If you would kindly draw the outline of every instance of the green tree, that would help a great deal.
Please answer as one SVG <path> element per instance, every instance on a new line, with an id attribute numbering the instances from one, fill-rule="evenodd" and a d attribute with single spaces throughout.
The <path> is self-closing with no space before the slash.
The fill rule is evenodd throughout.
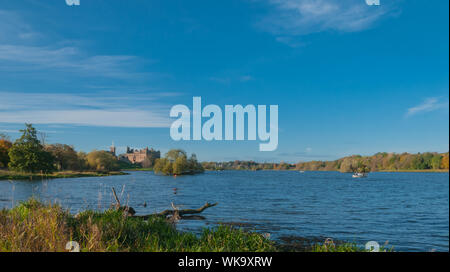
<path id="1" fill-rule="evenodd" d="M 415 155 L 413 160 L 412 163 L 412 170 L 422 170 L 427 169 L 427 166 L 423 156 L 420 154 L 416 154 L 418 155 Z"/>
<path id="2" fill-rule="evenodd" d="M 168 160 L 165 158 L 159 158 L 161 159 L 157 159 L 153 168 L 154 172 L 158 174 L 159 173 L 163 173 L 163 169 L 165 165 L 166 165 Z"/>
<path id="3" fill-rule="evenodd" d="M 166 159 L 166 163 L 163 165 L 162 172 L 163 173 L 166 175 L 172 175 L 173 173 L 173 163 L 171 161 L 167 160 Z"/>
<path id="4" fill-rule="evenodd" d="M 12 146 L 12 144 L 9 140 L 5 139 L 0 139 L 0 168 L 5 168 L 7 167 L 10 160 L 8 152 Z"/>
<path id="5" fill-rule="evenodd" d="M 166 175 L 174 175 L 193 174 L 203 172 L 204 170 L 203 166 L 198 162 L 195 154 L 192 154 L 188 160 L 186 151 L 178 149 L 173 149 L 166 153 L 164 158 L 157 159 L 153 168 L 156 173 L 160 173 Z"/>
<path id="6" fill-rule="evenodd" d="M 185 151 L 180 149 L 172 149 L 165 154 L 165 158 L 166 158 L 171 161 L 174 162 L 178 157 L 183 156 L 187 157 L 187 155 Z"/>
<path id="7" fill-rule="evenodd" d="M 175 161 L 172 168 L 173 174 L 180 175 L 186 172 L 188 168 L 188 164 L 187 159 L 185 156 L 179 156 Z"/>
<path id="8" fill-rule="evenodd" d="M 95 150 L 86 155 L 86 159 L 88 167 L 93 170 L 100 171 L 110 171 L 119 170 L 119 165 L 118 161 L 115 156 L 114 157 L 111 153 L 104 151 L 97 151 Z"/>
<path id="9" fill-rule="evenodd" d="M 56 168 L 59 170 L 81 170 L 80 168 L 80 164 L 79 159 L 77 153 L 74 149 L 74 148 L 68 145 L 64 144 L 51 144 L 53 145 L 49 145 L 45 146 L 45 150 L 49 152 L 54 156 Z"/>
<path id="10" fill-rule="evenodd" d="M 81 170 L 85 170 L 89 168 L 87 161 L 87 154 L 85 152 L 81 152 L 81 151 L 77 153 L 78 163 L 78 169 Z"/>
<path id="11" fill-rule="evenodd" d="M 442 157 L 441 155 L 436 154 L 436 156 L 435 154 L 431 160 L 431 165 L 433 169 L 439 169 L 441 165 Z"/>
<path id="12" fill-rule="evenodd" d="M 49 173 L 54 170 L 53 161 L 54 163 L 54 158 L 51 153 L 45 151 L 43 146 L 40 142 L 37 137 L 37 132 L 35 128 L 30 124 L 25 124 L 26 128 L 19 131 L 22 132 L 22 136 L 14 142 L 8 153 L 10 158 L 9 167 L 11 169 L 17 171 L 34 173 L 35 172 L 40 171 L 44 173 Z"/>

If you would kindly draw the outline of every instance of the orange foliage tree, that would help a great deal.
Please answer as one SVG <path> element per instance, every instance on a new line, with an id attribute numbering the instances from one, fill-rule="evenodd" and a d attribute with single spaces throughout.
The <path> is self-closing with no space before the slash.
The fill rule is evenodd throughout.
<path id="1" fill-rule="evenodd" d="M 8 153 L 10 148 L 12 147 L 12 143 L 9 141 L 5 139 L 0 139 L 0 168 L 5 168 L 7 167 L 10 160 L 9 155 Z"/>
<path id="2" fill-rule="evenodd" d="M 448 154 L 444 154 L 441 161 L 441 169 L 449 169 L 449 154 L 447 153 Z"/>

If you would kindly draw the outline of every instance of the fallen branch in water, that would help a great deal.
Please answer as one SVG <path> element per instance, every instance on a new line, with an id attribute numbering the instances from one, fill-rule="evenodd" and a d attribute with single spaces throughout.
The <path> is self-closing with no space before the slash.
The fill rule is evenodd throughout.
<path id="1" fill-rule="evenodd" d="M 203 205 L 203 206 L 197 209 L 192 209 L 176 210 L 178 209 L 170 210 L 165 210 L 157 214 L 162 216 L 173 215 L 175 211 L 176 212 L 180 215 L 180 216 L 188 214 L 197 214 L 202 212 L 206 209 L 217 205 L 218 203 L 211 204 L 207 202 Z"/>
<path id="2" fill-rule="evenodd" d="M 203 206 L 197 209 L 187 209 L 179 210 L 172 205 L 174 209 L 170 210 L 165 210 L 159 213 L 152 214 L 146 215 L 134 215 L 134 217 L 140 217 L 138 218 L 148 219 L 149 217 L 158 216 L 168 217 L 168 216 L 181 219 L 205 219 L 203 218 L 205 217 L 192 215 L 193 214 L 198 214 L 202 212 L 206 209 L 218 205 L 218 203 L 211 204 L 211 203 L 206 202 Z"/>
<path id="3" fill-rule="evenodd" d="M 126 206 L 121 206 L 120 201 L 117 195 L 114 187 L 112 187 L 113 196 L 114 196 L 116 203 L 114 206 L 116 210 L 122 210 L 124 214 L 124 215 L 129 216 L 134 216 L 136 212 L 135 211 L 132 207 Z"/>
<path id="4" fill-rule="evenodd" d="M 115 190 L 113 186 L 112 190 L 116 203 L 114 206 L 117 210 L 122 210 L 126 216 L 138 217 L 146 220 L 151 217 L 159 216 L 170 219 L 170 220 L 175 221 L 179 219 L 202 220 L 206 219 L 204 217 L 199 215 L 194 215 L 201 213 L 206 209 L 218 205 L 217 202 L 212 204 L 207 202 L 201 207 L 197 209 L 187 209 L 179 210 L 172 202 L 172 210 L 165 210 L 159 213 L 144 215 L 135 215 L 135 211 L 132 207 L 126 206 L 121 206 L 119 198 L 118 198 Z"/>

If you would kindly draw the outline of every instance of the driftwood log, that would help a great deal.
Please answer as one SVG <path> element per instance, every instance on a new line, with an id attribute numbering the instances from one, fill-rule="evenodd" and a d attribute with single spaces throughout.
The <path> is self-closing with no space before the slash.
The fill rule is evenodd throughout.
<path id="1" fill-rule="evenodd" d="M 133 215 L 136 217 L 147 219 L 154 216 L 161 216 L 166 218 L 169 217 L 173 219 L 196 219 L 198 220 L 205 219 L 204 217 L 196 215 L 192 215 L 194 214 L 198 214 L 204 211 L 205 209 L 216 206 L 219 203 L 213 203 L 213 204 L 206 202 L 203 206 L 197 209 L 184 209 L 180 210 L 176 208 L 172 205 L 174 209 L 170 210 L 165 210 L 159 213 L 152 214 L 146 215 Z"/>
<path id="2" fill-rule="evenodd" d="M 123 211 L 124 215 L 129 216 L 134 216 L 136 212 L 135 211 L 133 208 L 126 205 L 127 206 L 121 206 L 120 201 L 117 195 L 114 187 L 112 187 L 113 196 L 114 196 L 116 203 L 114 206 L 116 210 L 120 210 Z"/>
<path id="3" fill-rule="evenodd" d="M 179 210 L 172 202 L 172 210 L 168 209 L 158 213 L 145 215 L 136 215 L 135 211 L 132 207 L 126 206 L 121 206 L 120 201 L 118 197 L 114 188 L 112 188 L 113 195 L 115 199 L 116 203 L 114 206 L 116 210 L 122 210 L 125 216 L 129 216 L 141 218 L 145 220 L 152 217 L 158 216 L 162 217 L 167 218 L 172 221 L 175 221 L 180 219 L 201 220 L 205 219 L 203 216 L 197 215 L 202 212 L 206 209 L 218 205 L 217 202 L 212 204 L 207 202 L 201 207 L 197 209 L 185 209 Z"/>

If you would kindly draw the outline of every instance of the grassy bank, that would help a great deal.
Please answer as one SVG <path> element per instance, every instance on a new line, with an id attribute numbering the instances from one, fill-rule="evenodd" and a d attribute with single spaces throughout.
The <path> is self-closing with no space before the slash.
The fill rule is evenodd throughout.
<path id="1" fill-rule="evenodd" d="M 76 241 L 80 246 L 80 251 L 87 252 L 197 252 L 237 252 L 310 251 L 362 251 L 362 249 L 353 244 L 345 244 L 335 245 L 331 243 L 323 243 L 305 247 L 301 250 L 297 248 L 282 246 L 268 239 L 263 235 L 223 226 L 212 229 L 206 229 L 199 235 L 177 231 L 174 226 L 161 217 L 155 217 L 145 220 L 135 217 L 124 217 L 122 213 L 114 210 L 108 210 L 104 212 L 86 211 L 74 216 L 57 205 L 45 205 L 35 200 L 29 200 L 9 210 L 0 210 L 0 252 L 65 252 L 67 241 Z"/>
<path id="2" fill-rule="evenodd" d="M 29 173 L 24 173 L 4 170 L 0 170 L 0 180 L 38 180 L 43 178 L 47 179 L 62 178 L 68 178 L 91 177 L 98 177 L 116 175 L 125 175 L 127 174 L 119 171 L 103 172 L 97 172 L 89 171 L 85 172 L 69 171 L 55 172 L 51 174 Z"/>
<path id="3" fill-rule="evenodd" d="M 422 173 L 448 173 L 449 171 L 449 169 L 427 169 L 423 170 L 380 170 L 376 172 L 405 172 Z"/>
<path id="4" fill-rule="evenodd" d="M 123 168 L 125 169 L 121 169 L 121 171 L 132 171 L 130 172 L 135 171 L 153 171 L 153 168 Z"/>
<path id="5" fill-rule="evenodd" d="M 350 174 L 354 172 L 341 172 L 334 170 L 322 170 L 324 169 L 316 170 L 308 170 L 286 169 L 259 169 L 255 170 L 247 169 L 223 169 L 217 170 L 209 169 L 205 169 L 206 172 L 211 171 L 292 171 L 299 172 L 297 171 L 314 172 L 335 172 L 337 173 Z M 383 170 L 371 171 L 374 172 L 387 172 L 391 173 L 400 172 L 424 173 L 448 173 L 450 169 L 435 169 L 413 170 L 389 170 L 387 169 L 385 170 L 381 169 Z"/>

